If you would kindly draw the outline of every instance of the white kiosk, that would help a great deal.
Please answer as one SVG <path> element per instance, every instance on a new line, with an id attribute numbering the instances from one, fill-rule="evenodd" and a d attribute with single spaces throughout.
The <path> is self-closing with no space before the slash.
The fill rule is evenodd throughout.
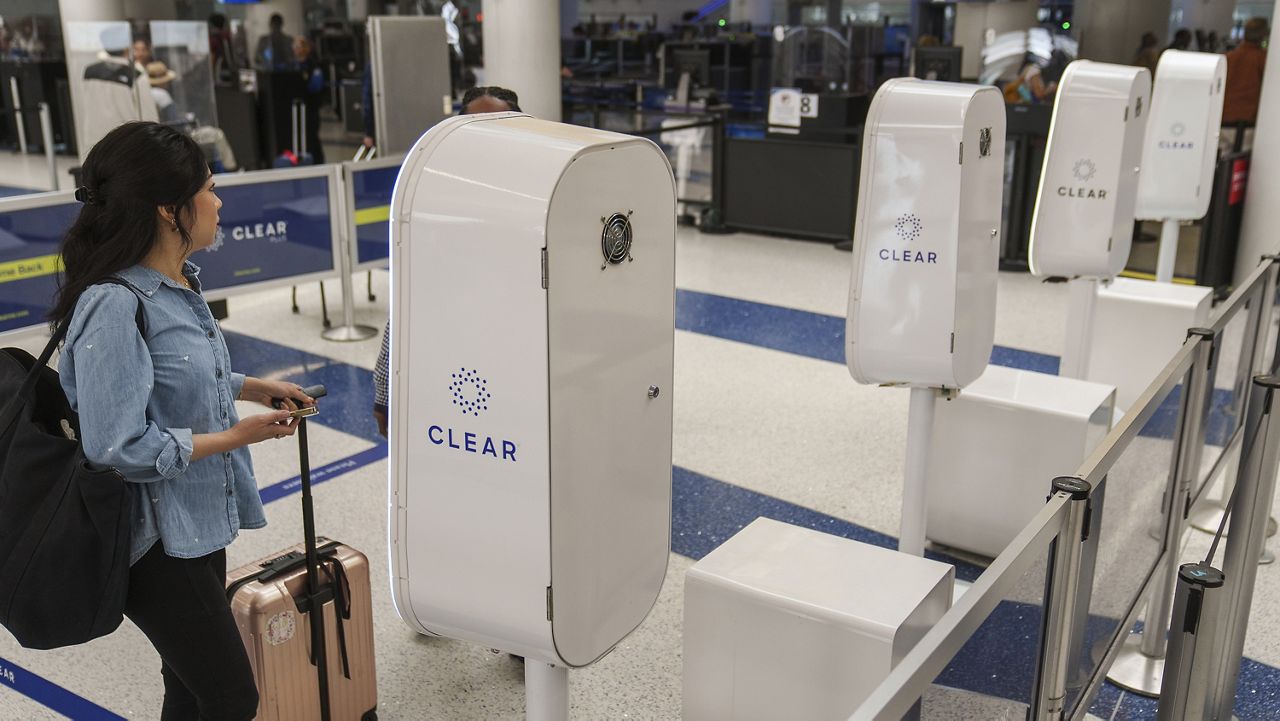
<path id="1" fill-rule="evenodd" d="M 1031 229 L 1030 265 L 1033 275 L 1070 279 L 1070 303 L 1060 376 L 1093 380 L 1117 386 L 1117 405 L 1127 407 L 1146 384 L 1135 385 L 1131 374 L 1118 379 L 1114 373 L 1096 371 L 1097 364 L 1111 362 L 1123 352 L 1099 342 L 1095 335 L 1095 313 L 1099 304 L 1099 284 L 1110 281 L 1125 267 L 1131 246 L 1142 147 L 1150 106 L 1150 73 L 1143 68 L 1080 60 L 1069 64 L 1059 86 Z M 1124 354 L 1119 361 L 1133 367 L 1129 354 Z"/>
<path id="2" fill-rule="evenodd" d="M 916 555 L 924 554 L 927 463 L 937 394 L 950 394 L 978 378 L 987 367 L 993 349 L 1006 109 L 995 87 L 894 78 L 883 85 L 873 99 L 866 124 L 854 237 L 854 258 L 847 319 L 846 359 L 853 378 L 861 383 L 911 386 L 911 395 L 899 550 Z"/>
<path id="3" fill-rule="evenodd" d="M 696 563 L 685 576 L 683 717 L 688 721 L 728 719 L 816 721 L 845 717 L 857 707 L 950 606 L 955 576 L 952 566 L 922 558 L 924 533 L 924 472 L 935 394 L 954 391 L 978 377 L 988 362 L 993 344 L 1005 109 L 996 88 L 895 78 L 881 86 L 870 107 L 864 139 L 846 353 L 851 374 L 860 382 L 911 385 L 912 401 L 900 552 L 760 518 Z"/>
<path id="4" fill-rule="evenodd" d="M 1143 152 L 1136 213 L 1139 219 L 1163 221 L 1156 275 L 1158 282 L 1171 282 L 1173 278 L 1180 223 L 1202 218 L 1207 212 L 1211 197 L 1223 106 L 1226 71 L 1225 57 L 1218 54 L 1169 50 L 1161 54 L 1154 85 L 1150 120 Z"/>
<path id="5" fill-rule="evenodd" d="M 670 533 L 675 199 L 671 170 L 662 151 L 649 140 L 503 113 L 448 118 L 423 135 L 408 153 L 395 187 L 391 208 L 392 324 L 389 546 L 393 602 L 402 620 L 420 632 L 458 638 L 525 656 L 529 718 L 564 718 L 568 709 L 566 668 L 585 666 L 601 658 L 641 623 L 658 597 L 668 562 Z"/>

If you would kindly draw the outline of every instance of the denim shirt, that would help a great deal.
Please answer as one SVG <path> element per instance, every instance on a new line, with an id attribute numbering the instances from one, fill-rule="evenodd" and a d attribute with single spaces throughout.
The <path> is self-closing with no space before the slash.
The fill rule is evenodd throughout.
<path id="1" fill-rule="evenodd" d="M 247 447 L 191 461 L 193 435 L 227 430 L 239 421 L 234 402 L 244 383 L 244 375 L 232 373 L 226 343 L 199 289 L 198 267 L 188 261 L 183 271 L 196 290 L 191 291 L 159 272 L 138 264 L 115 275 L 134 289 L 108 284 L 90 286 L 77 301 L 59 363 L 60 380 L 71 406 L 79 414 L 81 440 L 86 458 L 94 465 L 115 467 L 134 485 L 131 563 L 140 559 L 159 539 L 168 556 L 198 558 L 226 547 L 242 528 L 261 528 L 266 521 Z M 135 314 L 140 303 L 145 321 L 146 339 L 139 336 Z"/>

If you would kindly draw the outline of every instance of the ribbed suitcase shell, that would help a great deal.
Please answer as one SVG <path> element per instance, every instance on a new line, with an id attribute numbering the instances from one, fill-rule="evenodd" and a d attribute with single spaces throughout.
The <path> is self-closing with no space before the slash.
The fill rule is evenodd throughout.
<path id="1" fill-rule="evenodd" d="M 304 566 L 265 583 L 253 581 L 238 589 L 230 604 L 252 665 L 260 696 L 257 721 L 315 721 L 320 718 L 317 673 L 310 661 L 310 614 L 299 613 L 294 598 L 306 590 L 306 570 Z M 324 605 L 325 635 L 332 721 L 373 721 L 376 717 L 377 696 L 369 564 L 363 552 L 338 544 L 333 553 L 343 566 L 350 584 L 351 618 L 343 622 L 351 679 L 344 677 L 333 602 Z M 241 578 L 259 573 L 266 563 L 287 553 L 304 551 L 302 543 L 228 573 L 228 586 Z M 326 539 L 318 539 L 318 545 L 324 545 Z"/>

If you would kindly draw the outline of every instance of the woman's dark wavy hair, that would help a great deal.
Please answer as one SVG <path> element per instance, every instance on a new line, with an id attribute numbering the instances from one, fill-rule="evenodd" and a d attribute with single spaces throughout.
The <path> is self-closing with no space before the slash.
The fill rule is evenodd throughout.
<path id="1" fill-rule="evenodd" d="M 82 187 L 76 195 L 84 204 L 61 243 L 61 256 L 64 269 L 49 320 L 54 326 L 69 319 L 82 292 L 90 286 L 143 260 L 158 240 L 157 208 L 171 208 L 184 245 L 193 243 L 184 217 L 192 208 L 192 201 L 208 179 L 209 166 L 199 146 L 183 132 L 152 122 L 130 122 L 115 128 L 92 147 L 82 167 Z"/>

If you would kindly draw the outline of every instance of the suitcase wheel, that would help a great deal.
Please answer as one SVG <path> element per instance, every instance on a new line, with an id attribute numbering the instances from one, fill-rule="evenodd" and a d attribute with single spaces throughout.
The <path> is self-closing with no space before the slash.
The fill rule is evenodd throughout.
<path id="1" fill-rule="evenodd" d="M 375 708 L 364 713 L 361 717 L 361 721 L 377 721 L 377 713 Z"/>

